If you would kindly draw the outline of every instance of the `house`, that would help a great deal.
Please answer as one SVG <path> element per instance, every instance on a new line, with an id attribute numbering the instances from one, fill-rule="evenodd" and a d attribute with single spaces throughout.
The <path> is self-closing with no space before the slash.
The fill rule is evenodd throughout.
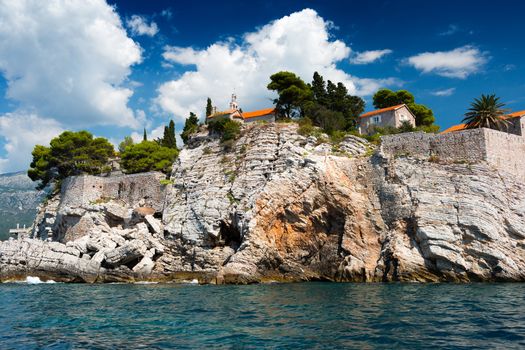
<path id="1" fill-rule="evenodd" d="M 520 111 L 511 113 L 506 115 L 500 116 L 500 118 L 508 121 L 508 125 L 501 131 L 521 136 L 525 136 L 525 109 Z M 451 132 L 460 131 L 466 129 L 466 124 L 459 124 L 451 127 L 443 131 L 442 134 L 450 133 Z"/>
<path id="2" fill-rule="evenodd" d="M 213 114 L 207 117 L 207 121 L 217 120 L 226 118 L 244 123 L 248 123 L 258 121 L 275 122 L 275 108 L 267 108 L 265 109 L 247 112 L 244 112 L 240 109 L 236 99 L 237 99 L 236 95 L 232 93 L 232 98 L 230 102 L 229 109 L 224 111 L 217 111 L 215 107 Z"/>
<path id="3" fill-rule="evenodd" d="M 409 122 L 414 128 L 416 125 L 416 117 L 405 104 L 393 106 L 365 113 L 358 117 L 358 131 L 362 134 L 369 134 L 373 133 L 375 127 L 391 127 L 398 128 L 405 122 Z"/>

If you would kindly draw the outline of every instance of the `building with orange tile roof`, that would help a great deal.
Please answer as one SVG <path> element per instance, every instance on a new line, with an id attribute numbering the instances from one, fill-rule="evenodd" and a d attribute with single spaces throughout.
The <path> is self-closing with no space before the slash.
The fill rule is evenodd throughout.
<path id="1" fill-rule="evenodd" d="M 208 121 L 222 119 L 226 118 L 238 121 L 243 123 L 247 123 L 251 122 L 260 121 L 275 122 L 275 108 L 269 108 L 253 111 L 248 112 L 244 112 L 240 109 L 236 99 L 238 97 L 234 94 L 232 94 L 232 98 L 230 104 L 230 109 L 223 111 L 215 111 L 209 116 L 207 118 Z"/>
<path id="2" fill-rule="evenodd" d="M 405 104 L 401 104 L 376 110 L 362 114 L 358 120 L 358 129 L 361 134 L 369 134 L 373 133 L 376 127 L 391 127 L 398 128 L 405 122 L 409 122 L 414 128 L 416 125 L 416 120 L 415 116 Z"/>

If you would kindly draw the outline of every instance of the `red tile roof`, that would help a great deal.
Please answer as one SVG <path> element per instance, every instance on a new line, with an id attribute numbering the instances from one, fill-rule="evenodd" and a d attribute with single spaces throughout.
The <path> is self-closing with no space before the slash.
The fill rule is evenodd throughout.
<path id="1" fill-rule="evenodd" d="M 403 106 L 406 106 L 403 104 L 399 104 L 401 105 L 397 105 L 369 112 L 363 114 L 359 117 L 362 118 L 369 117 L 374 115 L 381 114 L 381 113 L 393 110 L 395 110 Z"/>
<path id="2" fill-rule="evenodd" d="M 523 111 L 518 111 L 505 115 L 499 117 L 503 119 L 508 119 L 525 116 L 525 110 L 521 110 Z M 458 131 L 463 130 L 466 128 L 466 124 L 459 124 L 451 127 L 441 132 L 442 134 L 450 132 Z"/>
<path id="3" fill-rule="evenodd" d="M 263 116 L 267 115 L 272 114 L 275 112 L 275 108 L 268 108 L 266 109 L 259 110 L 248 112 L 243 112 L 242 115 L 243 119 L 247 119 L 257 117 Z"/>

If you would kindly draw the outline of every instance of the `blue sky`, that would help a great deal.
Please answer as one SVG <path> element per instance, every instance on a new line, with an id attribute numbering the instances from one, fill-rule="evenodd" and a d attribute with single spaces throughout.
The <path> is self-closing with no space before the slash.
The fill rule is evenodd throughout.
<path id="1" fill-rule="evenodd" d="M 27 168 L 33 144 L 44 144 L 65 129 L 87 129 L 116 143 L 127 135 L 141 136 L 143 127 L 157 137 L 167 121 L 172 117 L 180 130 L 190 110 L 203 115 L 206 97 L 210 96 L 219 109 L 227 107 L 229 94 L 235 91 L 244 110 L 269 107 L 272 94 L 265 89 L 270 74 L 282 70 L 294 71 L 308 81 L 316 70 L 329 79 L 344 82 L 352 93 L 360 95 L 367 101 L 367 110 L 372 110 L 371 95 L 380 87 L 410 90 L 418 101 L 433 109 L 439 126 L 445 128 L 460 121 L 471 100 L 483 93 L 495 93 L 513 110 L 525 109 L 525 27 L 521 18 L 525 6 L 519 1 L 251 1 L 224 2 L 122 1 L 105 0 L 43 2 L 36 0 L 0 0 L 0 108 L 0 173 Z"/>

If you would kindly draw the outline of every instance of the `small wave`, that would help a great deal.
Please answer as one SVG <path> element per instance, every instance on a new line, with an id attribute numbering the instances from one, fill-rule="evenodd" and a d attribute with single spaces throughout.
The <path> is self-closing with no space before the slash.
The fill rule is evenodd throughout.
<path id="1" fill-rule="evenodd" d="M 28 284 L 44 284 L 42 283 L 48 284 L 52 284 L 57 283 L 53 280 L 42 281 L 39 277 L 29 276 L 27 276 L 25 282 Z"/>
<path id="2" fill-rule="evenodd" d="M 153 284 L 158 284 L 158 282 L 150 281 L 136 281 L 138 282 L 134 282 L 134 284 L 146 285 Z"/>
<path id="3" fill-rule="evenodd" d="M 184 284 L 199 284 L 199 281 L 197 279 L 193 279 L 191 280 L 182 280 L 181 283 Z"/>

